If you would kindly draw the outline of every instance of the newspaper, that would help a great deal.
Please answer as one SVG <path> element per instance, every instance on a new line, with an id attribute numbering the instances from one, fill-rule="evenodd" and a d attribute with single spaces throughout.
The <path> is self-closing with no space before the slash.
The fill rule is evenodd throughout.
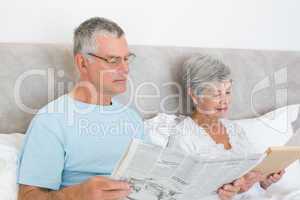
<path id="1" fill-rule="evenodd" d="M 202 157 L 199 155 L 187 155 L 181 152 L 171 149 L 144 143 L 140 140 L 134 139 L 132 141 L 123 157 L 119 162 L 112 175 L 113 179 L 124 180 L 128 181 L 134 191 L 126 198 L 130 200 L 198 200 L 211 195 L 216 195 L 217 189 L 225 184 L 230 183 L 246 174 L 265 158 L 265 154 L 253 154 L 245 157 L 213 158 Z"/>

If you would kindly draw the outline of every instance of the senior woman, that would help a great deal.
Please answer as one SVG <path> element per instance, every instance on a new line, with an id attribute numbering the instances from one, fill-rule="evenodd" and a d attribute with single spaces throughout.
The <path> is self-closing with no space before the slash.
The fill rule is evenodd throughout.
<path id="1" fill-rule="evenodd" d="M 247 138 L 243 130 L 231 121 L 226 119 L 226 115 L 228 111 L 231 102 L 232 88 L 232 79 L 229 67 L 217 59 L 210 56 L 200 55 L 196 55 L 187 60 L 184 64 L 183 84 L 186 92 L 193 106 L 193 112 L 191 117 L 185 117 L 171 129 L 175 134 L 168 134 L 170 135 L 165 143 L 169 147 L 179 149 L 188 154 L 200 154 L 212 157 L 226 155 L 245 155 L 254 151 L 251 144 Z M 235 181 L 236 184 L 227 184 L 218 190 L 219 199 L 226 200 L 232 199 L 237 193 L 242 193 L 247 191 L 254 186 L 259 190 L 267 189 L 272 184 L 276 182 L 280 179 L 284 172 L 282 171 L 271 175 L 263 180 L 259 172 L 250 172 L 240 179 Z M 167 137 L 159 135 L 151 135 L 152 139 L 158 141 L 155 137 Z"/>

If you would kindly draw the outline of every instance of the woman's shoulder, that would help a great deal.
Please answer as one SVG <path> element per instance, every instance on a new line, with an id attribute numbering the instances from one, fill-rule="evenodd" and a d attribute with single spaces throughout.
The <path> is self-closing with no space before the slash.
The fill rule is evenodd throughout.
<path id="1" fill-rule="evenodd" d="M 181 122 L 185 120 L 186 116 L 182 115 L 170 114 L 163 113 L 160 113 L 155 116 L 155 117 L 148 119 L 144 121 L 144 125 L 147 130 L 158 132 L 162 134 L 172 134 L 176 128 Z"/>
<path id="2" fill-rule="evenodd" d="M 170 114 L 162 113 L 158 113 L 157 115 L 149 119 L 147 119 L 146 118 L 145 123 L 150 124 L 158 124 L 162 123 L 167 124 L 165 123 L 170 124 L 175 124 L 175 125 L 177 124 L 185 118 L 186 116 L 178 114 Z"/>

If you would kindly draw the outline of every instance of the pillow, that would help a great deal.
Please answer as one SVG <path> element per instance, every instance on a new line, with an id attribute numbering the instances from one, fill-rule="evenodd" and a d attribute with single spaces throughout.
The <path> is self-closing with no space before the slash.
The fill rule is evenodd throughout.
<path id="1" fill-rule="evenodd" d="M 17 200 L 18 186 L 16 182 L 17 167 L 18 155 L 19 150 L 21 146 L 22 140 L 24 136 L 23 134 L 15 133 L 11 134 L 0 134 L 0 189 L 0 199 L 3 200 Z"/>
<path id="2" fill-rule="evenodd" d="M 280 108 L 270 112 L 262 116 L 256 118 L 237 120 L 233 121 L 242 127 L 250 141 L 258 152 L 264 152 L 268 147 L 273 146 L 284 145 L 289 139 L 293 135 L 293 131 L 292 122 L 295 121 L 298 115 L 299 104 L 295 105 L 291 105 Z"/>
<path id="3" fill-rule="evenodd" d="M 285 145 L 286 143 L 294 133 L 293 130 L 292 122 L 296 120 L 298 115 L 299 104 L 295 105 L 291 105 L 277 109 L 262 116 L 257 118 L 237 120 L 233 121 L 243 128 L 246 134 L 250 141 L 253 145 L 256 150 L 261 153 L 265 151 L 268 147 L 272 146 Z M 286 172 L 282 179 L 277 183 L 272 185 L 267 191 L 268 195 L 273 197 L 278 196 L 284 196 L 289 195 L 293 193 L 300 188 L 300 162 L 296 162 L 289 166 L 286 170 Z"/>

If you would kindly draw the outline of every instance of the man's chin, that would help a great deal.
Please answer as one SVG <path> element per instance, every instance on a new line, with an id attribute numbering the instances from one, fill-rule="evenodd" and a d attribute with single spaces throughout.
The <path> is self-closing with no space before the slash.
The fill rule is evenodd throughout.
<path id="1" fill-rule="evenodd" d="M 127 89 L 126 85 L 122 86 L 115 87 L 113 90 L 113 93 L 116 95 L 120 94 L 125 93 Z"/>

